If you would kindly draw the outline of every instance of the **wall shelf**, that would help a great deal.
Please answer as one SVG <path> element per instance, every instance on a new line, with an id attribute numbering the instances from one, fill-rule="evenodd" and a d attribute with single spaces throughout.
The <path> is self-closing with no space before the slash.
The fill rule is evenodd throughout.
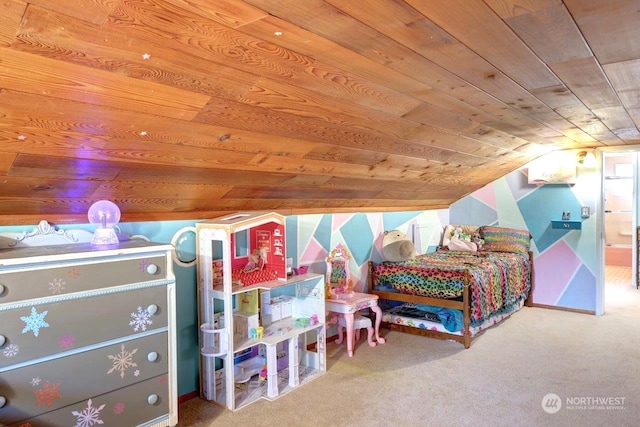
<path id="1" fill-rule="evenodd" d="M 576 230 L 581 230 L 582 226 L 582 220 L 552 220 L 551 225 L 552 229 Z"/>

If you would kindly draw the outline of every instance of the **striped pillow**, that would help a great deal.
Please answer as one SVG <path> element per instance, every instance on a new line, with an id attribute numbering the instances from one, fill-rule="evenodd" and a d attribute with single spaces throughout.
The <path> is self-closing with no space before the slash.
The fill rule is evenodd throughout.
<path id="1" fill-rule="evenodd" d="M 493 226 L 482 226 L 480 229 L 481 238 L 484 239 L 483 251 L 505 252 L 528 253 L 530 246 L 531 235 L 528 230 L 524 230 Z"/>

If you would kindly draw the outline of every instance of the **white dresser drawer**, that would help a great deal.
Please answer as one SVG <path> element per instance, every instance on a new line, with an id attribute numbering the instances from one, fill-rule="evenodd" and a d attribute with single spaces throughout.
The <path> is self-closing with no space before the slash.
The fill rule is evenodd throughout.
<path id="1" fill-rule="evenodd" d="M 130 414 L 138 410 L 145 411 L 149 408 L 157 408 L 157 416 L 168 412 L 168 401 L 169 385 L 167 375 L 167 362 L 168 358 L 167 333 L 159 333 L 99 348 L 69 356 L 4 372 L 0 376 L 0 396 L 4 397 L 6 402 L 0 410 L 0 425 L 8 425 L 44 414 L 40 424 L 32 423 L 33 427 L 40 425 L 52 426 L 48 412 L 74 405 L 65 416 L 72 416 L 72 411 L 81 411 L 88 406 L 88 399 L 92 399 L 92 406 L 97 407 L 112 402 L 108 410 L 103 411 L 103 415 L 116 409 L 118 403 L 122 403 Z M 159 401 L 150 405 L 146 403 L 146 394 L 143 402 L 137 402 L 139 396 L 132 396 L 127 392 L 120 395 L 121 389 L 149 379 L 147 395 L 153 393 L 159 395 Z M 118 390 L 114 398 L 104 399 L 101 396 L 114 390 Z M 75 425 L 76 417 L 71 417 L 72 422 L 52 425 L 70 426 Z M 136 425 L 125 423 L 115 423 L 111 425 Z"/>
<path id="2" fill-rule="evenodd" d="M 0 337 L 4 337 L 4 344 L 0 346 L 0 373 L 15 364 L 57 354 L 151 330 L 167 327 L 168 300 L 166 286 L 157 285 L 125 291 L 112 292 L 107 291 L 79 298 L 67 297 L 63 300 L 40 304 L 14 305 L 19 307 L 6 309 L 11 305 L 0 306 Z"/>
<path id="3" fill-rule="evenodd" d="M 157 420 L 159 425 L 165 425 L 169 417 L 168 390 L 166 386 L 166 374 L 127 387 L 114 392 L 94 397 L 64 408 L 49 412 L 43 415 L 11 424 L 7 427 L 23 427 L 27 425 L 33 427 L 70 427 L 80 425 L 96 425 L 120 427 L 137 426 L 145 424 L 150 420 Z M 87 419 L 100 420 L 101 424 L 80 422 Z M 93 414 L 91 419 L 86 416 L 89 412 Z"/>
<path id="4" fill-rule="evenodd" d="M 70 262 L 61 262 L 51 265 L 29 265 L 13 266 L 9 268 L 0 268 L 0 304 L 4 304 L 27 299 L 56 296 L 128 284 L 144 282 L 162 279 L 167 277 L 166 264 L 166 257 L 161 255 L 151 256 L 138 255 L 127 259 L 108 257 Z"/>

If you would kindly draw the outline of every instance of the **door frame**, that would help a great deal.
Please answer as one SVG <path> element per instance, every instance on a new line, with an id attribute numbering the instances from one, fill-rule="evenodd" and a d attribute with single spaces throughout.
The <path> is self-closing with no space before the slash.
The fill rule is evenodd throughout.
<path id="1" fill-rule="evenodd" d="M 603 147 L 596 149 L 597 166 L 600 176 L 599 185 L 600 196 L 597 200 L 596 207 L 596 211 L 598 214 L 596 218 L 596 228 L 597 232 L 596 253 L 599 260 L 599 270 L 596 274 L 596 315 L 600 315 L 604 314 L 605 299 L 605 238 L 604 205 L 604 154 L 615 154 L 631 152 L 636 154 L 634 160 L 633 201 L 634 211 L 632 229 L 636 231 L 639 223 L 640 203 L 640 197 L 638 197 L 638 182 L 640 179 L 640 145 L 631 145 L 633 146 L 613 147 Z M 638 246 L 637 233 L 632 233 L 632 276 L 637 282 L 638 274 Z"/>

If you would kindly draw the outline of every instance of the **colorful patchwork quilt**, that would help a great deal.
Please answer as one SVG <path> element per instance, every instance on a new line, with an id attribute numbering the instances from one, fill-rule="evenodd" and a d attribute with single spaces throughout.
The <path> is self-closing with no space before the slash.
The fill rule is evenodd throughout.
<path id="1" fill-rule="evenodd" d="M 385 289 L 407 294 L 443 299 L 461 298 L 464 284 L 465 271 L 469 271 L 469 280 L 471 303 L 471 324 L 479 324 L 493 314 L 511 310 L 513 306 L 526 298 L 530 289 L 530 264 L 528 254 L 517 253 L 480 251 L 476 252 L 442 250 L 427 254 L 420 255 L 415 258 L 402 262 L 384 262 L 377 265 L 375 270 L 376 288 Z"/>

